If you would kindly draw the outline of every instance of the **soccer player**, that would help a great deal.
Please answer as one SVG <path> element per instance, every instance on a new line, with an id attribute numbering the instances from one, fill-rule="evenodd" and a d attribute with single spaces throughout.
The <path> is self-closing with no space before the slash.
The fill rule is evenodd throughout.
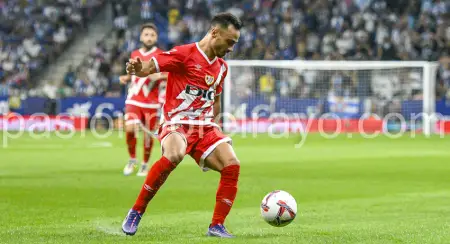
<path id="1" fill-rule="evenodd" d="M 153 73 L 169 72 L 166 93 L 166 99 L 163 109 L 163 123 L 159 130 L 159 137 L 162 147 L 162 156 L 151 168 L 134 205 L 129 211 L 122 225 L 122 230 L 128 235 L 134 235 L 138 228 L 139 223 L 149 203 L 171 173 L 188 153 L 204 171 L 210 169 L 221 173 L 220 181 L 216 195 L 216 201 L 214 211 L 207 235 L 228 238 L 234 237 L 226 229 L 223 224 L 232 207 L 237 193 L 238 179 L 240 172 L 240 164 L 231 145 L 231 139 L 223 134 L 215 122 L 218 118 L 221 110 L 220 98 L 224 79 L 227 74 L 227 63 L 221 58 L 232 51 L 240 36 L 241 21 L 230 13 L 222 13 L 213 17 L 210 28 L 205 36 L 200 42 L 179 46 L 155 56 L 148 62 L 137 59 L 130 59 L 127 65 L 127 72 L 143 78 Z"/>
<path id="2" fill-rule="evenodd" d="M 128 148 L 129 160 L 123 170 L 124 175 L 128 175 L 132 174 L 137 163 L 136 156 L 136 134 L 140 126 L 145 126 L 144 137 L 144 153 L 143 160 L 136 176 L 146 176 L 149 169 L 148 163 L 153 145 L 153 139 L 148 133 L 156 129 L 158 122 L 158 109 L 160 108 L 159 97 L 159 91 L 161 83 L 168 77 L 164 74 L 156 73 L 141 77 L 129 74 L 120 76 L 120 83 L 125 84 L 131 81 L 128 91 L 126 102 L 125 126 L 126 128 L 126 141 Z M 142 44 L 141 48 L 136 50 L 131 53 L 131 58 L 138 58 L 144 61 L 148 61 L 156 55 L 162 52 L 156 45 L 158 38 L 158 31 L 156 26 L 150 22 L 141 26 L 140 40 Z"/>

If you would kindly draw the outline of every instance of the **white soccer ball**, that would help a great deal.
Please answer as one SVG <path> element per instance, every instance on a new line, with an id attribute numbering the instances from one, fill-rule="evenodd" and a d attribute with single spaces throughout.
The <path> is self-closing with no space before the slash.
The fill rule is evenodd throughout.
<path id="1" fill-rule="evenodd" d="M 285 226 L 291 223 L 295 219 L 297 212 L 297 205 L 296 201 L 293 196 L 286 192 L 281 190 L 277 190 L 269 193 L 263 198 L 261 205 L 261 214 L 264 220 L 272 226 L 281 227 Z"/>

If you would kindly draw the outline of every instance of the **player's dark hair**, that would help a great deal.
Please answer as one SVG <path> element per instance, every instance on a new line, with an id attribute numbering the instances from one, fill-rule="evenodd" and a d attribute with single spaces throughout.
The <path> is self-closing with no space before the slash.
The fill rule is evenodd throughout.
<path id="1" fill-rule="evenodd" d="M 240 30 L 241 29 L 243 25 L 240 19 L 230 13 L 224 12 L 225 13 L 220 13 L 214 16 L 211 22 L 211 27 L 217 26 L 218 25 L 222 28 L 229 28 L 227 27 L 231 24 L 232 26 L 238 30 Z"/>
<path id="2" fill-rule="evenodd" d="M 158 29 L 155 24 L 151 23 L 146 23 L 142 25 L 140 29 L 141 34 L 143 30 L 149 28 L 149 29 L 153 29 L 156 33 L 158 33 Z"/>

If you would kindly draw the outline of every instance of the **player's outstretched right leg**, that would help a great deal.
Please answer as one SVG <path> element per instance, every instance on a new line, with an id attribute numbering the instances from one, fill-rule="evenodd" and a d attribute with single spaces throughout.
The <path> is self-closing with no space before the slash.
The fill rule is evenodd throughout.
<path id="1" fill-rule="evenodd" d="M 161 159 L 154 163 L 152 167 L 148 173 L 147 177 L 138 197 L 132 209 L 130 209 L 122 225 L 122 231 L 128 235 L 134 235 L 138 228 L 139 223 L 146 209 L 148 204 L 166 180 L 170 173 L 176 168 L 177 164 L 171 162 L 170 160 L 163 156 Z"/>
<path id="2" fill-rule="evenodd" d="M 176 168 L 178 162 L 173 163 L 169 159 L 162 155 L 161 159 L 154 163 L 149 171 L 143 186 L 142 187 L 139 195 L 133 208 L 135 210 L 139 211 L 140 213 L 144 213 L 148 204 L 153 198 L 157 192 L 164 183 L 168 177 L 171 172 Z"/>
<path id="3" fill-rule="evenodd" d="M 148 203 L 151 201 L 170 174 L 182 160 L 185 154 L 186 148 L 185 140 L 178 134 L 170 134 L 166 139 L 163 145 L 164 153 L 160 159 L 152 165 L 146 177 L 145 182 L 134 205 L 127 215 L 122 225 L 122 230 L 128 235 L 134 235 L 138 228 L 139 223 L 143 215 L 147 208 Z"/>

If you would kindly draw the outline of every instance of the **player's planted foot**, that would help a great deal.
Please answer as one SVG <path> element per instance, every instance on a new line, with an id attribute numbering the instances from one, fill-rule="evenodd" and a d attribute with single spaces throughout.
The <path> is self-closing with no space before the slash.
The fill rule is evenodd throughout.
<path id="1" fill-rule="evenodd" d="M 228 238 L 234 238 L 234 236 L 227 231 L 225 227 L 221 224 L 219 224 L 212 226 L 210 224 L 209 230 L 208 228 L 207 236 L 215 237 Z"/>
<path id="2" fill-rule="evenodd" d="M 124 221 L 123 220 L 122 228 L 123 232 L 127 235 L 134 235 L 137 231 L 139 223 L 142 217 L 142 213 L 141 215 L 138 211 L 131 209 L 130 209 Z"/>
<path id="3" fill-rule="evenodd" d="M 138 173 L 137 171 L 137 176 L 141 176 L 143 177 L 147 176 L 149 170 L 149 166 L 148 163 L 142 163 L 140 167 L 139 168 Z"/>
<path id="4" fill-rule="evenodd" d="M 123 174 L 126 176 L 127 176 L 133 173 L 136 165 L 137 161 L 136 159 L 130 159 L 128 163 L 126 165 L 123 170 Z"/>

